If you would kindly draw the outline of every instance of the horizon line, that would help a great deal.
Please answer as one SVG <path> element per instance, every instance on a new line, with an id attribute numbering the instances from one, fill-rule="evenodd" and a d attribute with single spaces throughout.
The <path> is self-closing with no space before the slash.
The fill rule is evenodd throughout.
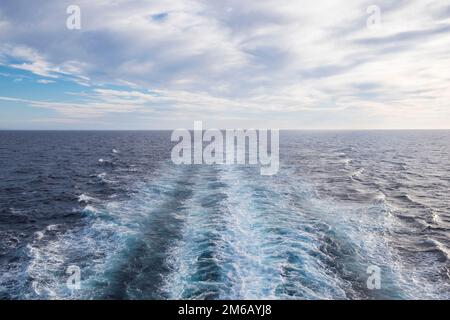
<path id="1" fill-rule="evenodd" d="M 276 128 L 243 128 L 239 127 L 237 128 L 204 128 L 203 131 L 211 129 L 224 130 L 236 130 L 241 129 L 245 130 L 252 129 L 259 130 L 264 129 L 268 130 L 291 131 L 450 131 L 450 128 L 433 128 L 435 129 L 427 128 L 360 128 L 356 129 L 346 128 L 332 128 L 328 129 L 320 128 L 303 129 L 297 128 L 282 129 Z M 31 132 L 35 131 L 50 132 L 48 131 L 55 132 L 112 132 L 110 131 L 119 132 L 135 132 L 158 131 L 164 131 L 185 130 L 194 131 L 194 128 L 181 128 L 159 129 L 14 129 L 0 128 L 0 131 L 14 131 Z"/>

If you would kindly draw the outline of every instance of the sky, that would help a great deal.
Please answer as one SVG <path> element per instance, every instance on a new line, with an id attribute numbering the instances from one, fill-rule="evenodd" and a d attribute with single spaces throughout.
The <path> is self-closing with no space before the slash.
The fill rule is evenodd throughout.
<path id="1" fill-rule="evenodd" d="M 319 0 L 315 1 L 281 0 L 107 0 L 0 0 L 0 129 L 29 129 L 132 130 L 192 128 L 194 121 L 203 121 L 206 128 L 347 129 L 450 129 L 450 0 L 370 0 Z M 74 17 L 66 10 L 71 4 L 80 7 L 80 29 L 67 28 L 67 20 Z"/>

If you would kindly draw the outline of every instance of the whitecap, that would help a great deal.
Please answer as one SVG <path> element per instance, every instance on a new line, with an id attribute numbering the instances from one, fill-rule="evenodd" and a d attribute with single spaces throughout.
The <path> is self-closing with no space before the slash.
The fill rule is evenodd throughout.
<path id="1" fill-rule="evenodd" d="M 364 168 L 360 168 L 356 170 L 351 174 L 352 179 L 353 178 L 357 178 L 361 176 L 365 171 L 365 169 Z"/>
<path id="2" fill-rule="evenodd" d="M 101 179 L 105 178 L 107 174 L 104 172 L 101 173 L 96 176 Z"/>
<path id="3" fill-rule="evenodd" d="M 40 239 L 44 238 L 44 233 L 41 231 L 39 231 L 35 233 L 35 235 L 37 240 L 42 240 Z"/>
<path id="4" fill-rule="evenodd" d="M 60 226 L 57 224 L 52 224 L 54 225 L 50 225 L 46 227 L 46 230 L 50 231 L 54 231 L 58 230 Z"/>
<path id="5" fill-rule="evenodd" d="M 100 213 L 100 211 L 96 208 L 91 205 L 87 205 L 83 210 L 83 212 L 87 213 L 96 214 Z"/>
<path id="6" fill-rule="evenodd" d="M 379 191 L 379 193 L 375 196 L 374 201 L 374 202 L 380 204 L 384 204 L 386 201 L 386 196 L 383 192 Z"/>
<path id="7" fill-rule="evenodd" d="M 101 158 L 98 160 L 99 164 L 104 165 L 111 165 L 114 163 L 110 160 Z"/>
<path id="8" fill-rule="evenodd" d="M 351 158 L 347 158 L 340 160 L 341 164 L 342 162 L 347 169 L 353 161 Z"/>
<path id="9" fill-rule="evenodd" d="M 85 194 L 81 194 L 78 198 L 78 202 L 82 202 L 87 203 L 94 201 L 95 199 Z"/>

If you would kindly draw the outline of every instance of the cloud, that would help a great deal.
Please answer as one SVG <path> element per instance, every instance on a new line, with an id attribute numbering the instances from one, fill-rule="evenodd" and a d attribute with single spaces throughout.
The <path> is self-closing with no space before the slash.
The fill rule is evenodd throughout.
<path id="1" fill-rule="evenodd" d="M 38 82 L 36 83 L 44 84 L 48 84 L 55 83 L 55 81 L 53 80 L 44 79 L 40 79 L 36 81 Z"/>
<path id="2" fill-rule="evenodd" d="M 381 27 L 375 30 L 366 28 L 367 10 L 373 1 L 343 1 L 330 0 L 311 2 L 263 0 L 257 1 L 213 1 L 193 0 L 153 1 L 136 0 L 96 1 L 78 0 L 82 15 L 82 30 L 69 30 L 65 27 L 66 9 L 70 1 L 53 0 L 38 4 L 23 0 L 4 0 L 0 6 L 0 64 L 56 81 L 63 79 L 91 88 L 87 97 L 77 97 L 81 100 L 68 106 L 62 101 L 51 102 L 23 101 L 36 107 L 52 108 L 69 117 L 92 116 L 100 118 L 110 113 L 165 114 L 175 117 L 232 118 L 255 119 L 262 116 L 268 124 L 291 127 L 307 126 L 314 127 L 329 126 L 338 115 L 344 120 L 335 126 L 356 127 L 363 125 L 382 126 L 404 126 L 398 114 L 407 109 L 412 118 L 428 113 L 433 115 L 433 120 L 425 119 L 421 127 L 442 126 L 449 113 L 448 106 L 450 79 L 447 74 L 450 66 L 450 7 L 439 1 L 422 0 L 402 1 L 377 1 L 381 11 Z"/>

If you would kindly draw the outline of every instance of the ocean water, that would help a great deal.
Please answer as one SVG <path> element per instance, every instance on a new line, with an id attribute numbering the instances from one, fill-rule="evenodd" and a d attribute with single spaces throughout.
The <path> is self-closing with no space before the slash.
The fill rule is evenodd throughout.
<path id="1" fill-rule="evenodd" d="M 276 176 L 261 176 L 257 166 L 186 165 L 176 166 L 170 162 L 170 132 L 22 132 L 2 131 L 0 137 L 0 298 L 7 299 L 450 299 L 450 131 L 379 131 L 331 132 L 285 131 L 280 134 L 280 170 Z M 77 265 L 81 271 L 81 288 L 75 291 L 67 287 L 67 267 Z M 367 270 L 371 265 L 380 268 L 381 288 L 372 290 L 367 287 Z"/>

